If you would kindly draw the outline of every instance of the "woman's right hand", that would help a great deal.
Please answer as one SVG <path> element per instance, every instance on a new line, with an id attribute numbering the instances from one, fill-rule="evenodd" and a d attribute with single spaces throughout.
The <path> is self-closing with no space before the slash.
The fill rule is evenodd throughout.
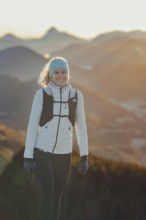
<path id="1" fill-rule="evenodd" d="M 34 159 L 32 158 L 24 158 L 24 160 L 23 171 L 26 176 L 27 180 L 28 179 L 34 180 L 35 176 L 35 166 Z"/>

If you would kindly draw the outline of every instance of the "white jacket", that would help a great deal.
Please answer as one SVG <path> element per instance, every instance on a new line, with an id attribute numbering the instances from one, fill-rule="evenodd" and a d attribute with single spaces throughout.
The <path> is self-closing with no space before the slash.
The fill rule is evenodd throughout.
<path id="1" fill-rule="evenodd" d="M 39 123 L 42 111 L 43 99 L 43 90 L 39 89 L 35 94 L 30 115 L 27 130 L 26 136 L 26 140 L 24 152 L 24 158 L 33 158 L 34 148 L 38 148 L 46 152 L 52 152 L 55 154 L 66 154 L 72 152 L 72 147 L 73 127 L 68 117 L 53 117 L 51 121 L 48 122 L 40 128 Z M 77 104 L 75 118 L 75 129 L 80 152 L 80 156 L 88 155 L 88 142 L 86 122 L 85 114 L 84 109 L 84 102 L 82 94 L 78 89 L 77 91 Z M 53 96 L 55 101 L 60 101 L 62 98 L 62 101 L 68 101 L 69 92 L 70 90 L 70 97 L 74 97 L 76 90 L 69 85 L 65 87 L 61 88 L 57 86 L 50 82 L 45 89 L 46 93 Z M 66 115 L 69 111 L 68 104 L 66 103 L 54 103 L 53 108 L 53 114 L 59 115 L 60 105 L 61 104 L 61 115 Z M 61 89 L 61 95 L 59 94 Z M 60 124 L 59 122 L 60 119 Z"/>

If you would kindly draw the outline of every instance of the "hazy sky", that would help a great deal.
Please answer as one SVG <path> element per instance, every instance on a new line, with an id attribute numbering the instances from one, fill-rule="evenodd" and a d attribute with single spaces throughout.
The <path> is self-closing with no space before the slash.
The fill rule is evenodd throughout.
<path id="1" fill-rule="evenodd" d="M 45 34 L 45 33 L 50 27 L 54 26 L 60 31 L 65 31 L 78 36 L 87 38 L 94 37 L 99 34 L 105 32 L 116 30 L 122 30 L 126 31 L 133 30 L 146 30 L 146 0 L 71 0 L 73 1 L 67 0 L 24 0 L 0 0 L 0 36 L 8 32 L 11 32 L 20 36 L 34 36 L 39 37 Z"/>

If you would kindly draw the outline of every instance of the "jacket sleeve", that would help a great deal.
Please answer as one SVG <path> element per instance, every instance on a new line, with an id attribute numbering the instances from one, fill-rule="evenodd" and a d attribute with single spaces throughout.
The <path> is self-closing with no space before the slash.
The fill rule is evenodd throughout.
<path id="1" fill-rule="evenodd" d="M 33 158 L 33 153 L 36 140 L 38 132 L 40 118 L 41 116 L 43 100 L 43 93 L 42 89 L 39 89 L 36 93 L 34 97 L 30 114 L 29 119 L 26 135 L 25 147 L 24 152 L 24 158 Z"/>
<path id="2" fill-rule="evenodd" d="M 76 111 L 75 124 L 75 130 L 77 138 L 77 140 L 79 147 L 80 152 L 80 156 L 88 155 L 89 151 L 88 153 L 88 138 L 87 131 L 86 120 L 84 108 L 84 101 L 82 93 L 79 91 L 77 91 L 77 98 L 78 96 L 77 103 Z"/>

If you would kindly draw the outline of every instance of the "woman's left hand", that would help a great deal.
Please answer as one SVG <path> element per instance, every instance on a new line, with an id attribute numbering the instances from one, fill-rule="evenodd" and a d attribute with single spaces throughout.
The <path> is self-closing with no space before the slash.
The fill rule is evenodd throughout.
<path id="1" fill-rule="evenodd" d="M 88 169 L 88 159 L 81 158 L 81 159 L 78 166 L 77 170 L 78 174 L 83 175 L 87 173 Z"/>

